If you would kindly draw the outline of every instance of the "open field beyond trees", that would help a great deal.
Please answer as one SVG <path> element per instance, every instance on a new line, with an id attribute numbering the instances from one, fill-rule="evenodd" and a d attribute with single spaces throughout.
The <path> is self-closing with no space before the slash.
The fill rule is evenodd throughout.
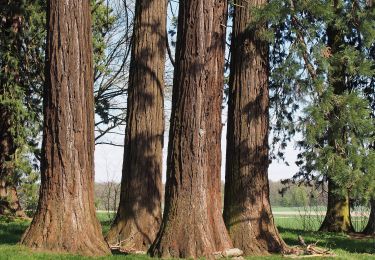
<path id="1" fill-rule="evenodd" d="M 299 244 L 298 239 L 298 235 L 302 236 L 307 244 L 318 243 L 317 245 L 331 250 L 336 255 L 335 259 L 374 259 L 373 253 L 375 252 L 375 242 L 374 238 L 357 238 L 344 234 L 339 234 L 311 231 L 303 231 L 303 219 L 299 214 L 298 208 L 283 208 L 279 207 L 275 209 L 275 220 L 282 237 L 291 247 Z M 0 259 L 83 259 L 92 259 L 87 257 L 62 254 L 33 252 L 28 249 L 17 244 L 25 230 L 29 226 L 29 221 L 19 220 L 14 221 L 3 218 L 0 221 Z M 146 256 L 125 255 L 121 254 L 114 254 L 113 256 L 103 257 L 97 259 L 152 259 Z M 110 227 L 110 221 L 107 213 L 98 213 L 98 217 L 102 225 L 104 234 L 106 234 Z M 289 259 L 280 255 L 273 255 L 265 257 L 247 257 L 247 259 Z M 290 216 L 278 214 L 285 212 L 292 212 L 295 214 Z M 312 259 L 329 259 L 327 258 L 317 257 Z"/>

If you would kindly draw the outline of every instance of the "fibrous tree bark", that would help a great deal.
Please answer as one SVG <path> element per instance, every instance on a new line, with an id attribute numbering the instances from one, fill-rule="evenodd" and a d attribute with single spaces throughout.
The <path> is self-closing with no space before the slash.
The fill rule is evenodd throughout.
<path id="1" fill-rule="evenodd" d="M 94 170 L 93 166 L 94 152 L 94 125 L 93 82 L 90 1 L 71 1 L 49 0 L 47 4 L 47 19 L 48 23 L 46 61 L 46 82 L 44 92 L 44 116 L 40 196 L 37 211 L 31 224 L 21 240 L 22 244 L 38 250 L 47 250 L 85 255 L 105 255 L 111 253 L 102 235 L 100 225 L 96 217 L 94 202 Z"/>
<path id="2" fill-rule="evenodd" d="M 124 154 L 123 173 L 121 187 L 121 198 L 116 218 L 106 238 L 110 245 L 119 245 L 122 250 L 127 252 L 138 251 L 147 251 L 157 234 L 161 223 L 162 161 L 162 154 L 164 127 L 163 92 L 164 86 L 165 48 L 166 34 L 166 1 L 136 0 L 132 54 L 129 75 L 129 82 L 127 108 L 126 131 Z"/>
<path id="3" fill-rule="evenodd" d="M 149 251 L 153 256 L 166 257 L 210 257 L 214 252 L 228 250 L 232 245 L 222 218 L 222 210 L 220 194 L 220 169 L 221 161 L 220 140 L 222 126 L 221 121 L 221 110 L 223 87 L 224 53 L 225 47 L 226 0 L 184 0 L 179 2 L 178 34 L 177 41 L 172 103 L 172 111 L 167 164 L 167 174 L 164 217 L 158 236 Z"/>
<path id="4" fill-rule="evenodd" d="M 275 225 L 270 205 L 269 196 L 268 168 L 269 164 L 268 132 L 269 122 L 268 55 L 268 44 L 257 37 L 255 29 L 250 29 L 251 18 L 251 9 L 266 4 L 267 0 L 239 0 L 234 7 L 230 70 L 229 91 L 227 146 L 224 209 L 224 220 L 235 247 L 242 249 L 245 255 L 258 254 L 266 254 L 270 252 L 284 252 L 288 248 L 281 238 Z"/>

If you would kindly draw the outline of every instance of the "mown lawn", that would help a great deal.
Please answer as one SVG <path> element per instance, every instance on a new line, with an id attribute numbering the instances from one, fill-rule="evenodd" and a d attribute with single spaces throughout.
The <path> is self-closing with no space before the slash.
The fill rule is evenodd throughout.
<path id="1" fill-rule="evenodd" d="M 298 234 L 304 237 L 306 243 L 314 243 L 318 242 L 318 246 L 329 248 L 338 256 L 334 259 L 375 259 L 375 247 L 375 243 L 374 239 L 353 239 L 344 234 L 334 234 L 311 231 L 305 231 L 301 230 L 301 219 L 295 216 L 287 217 L 284 216 L 280 218 L 276 216 L 275 219 L 284 240 L 291 246 L 298 244 Z M 37 253 L 16 244 L 29 224 L 27 221 L 11 221 L 8 219 L 0 219 L 0 260 L 7 259 L 67 259 L 71 260 L 76 259 L 89 259 L 91 258 L 69 255 L 60 255 L 48 253 Z M 99 259 L 134 259 L 141 260 L 150 258 L 146 256 L 120 255 L 113 255 L 113 256 L 98 258 Z M 101 213 L 97 215 L 103 226 L 103 233 L 108 232 L 110 222 L 107 214 Z M 247 259 L 287 259 L 279 255 L 273 255 L 266 257 L 250 257 Z M 327 259 L 329 258 L 310 258 L 308 259 Z"/>

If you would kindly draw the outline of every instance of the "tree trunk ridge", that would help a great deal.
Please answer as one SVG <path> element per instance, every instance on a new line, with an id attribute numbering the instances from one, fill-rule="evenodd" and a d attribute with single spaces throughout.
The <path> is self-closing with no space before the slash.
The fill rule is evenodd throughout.
<path id="1" fill-rule="evenodd" d="M 266 4 L 267 0 L 256 0 L 246 1 L 237 1 L 234 8 L 232 42 L 231 47 L 231 63 L 229 85 L 229 98 L 228 117 L 226 171 L 224 206 L 224 220 L 235 247 L 242 249 L 245 255 L 260 255 L 272 252 L 283 252 L 287 250 L 287 246 L 281 238 L 275 225 L 270 203 L 269 196 L 268 168 L 269 164 L 268 131 L 269 123 L 268 56 L 268 44 L 258 38 L 254 29 L 249 28 L 252 19 L 251 14 L 252 8 Z"/>
<path id="2" fill-rule="evenodd" d="M 221 149 L 220 145 L 222 124 L 221 119 L 221 109 L 224 80 L 223 75 L 224 66 L 225 32 L 227 5 L 225 0 L 184 0 L 179 3 L 178 29 L 172 103 L 172 111 L 167 163 L 167 175 L 164 218 L 158 235 L 149 252 L 154 256 L 188 258 L 211 257 L 214 252 L 223 251 L 232 247 L 222 216 L 222 209 L 220 191 L 220 179 Z"/>
<path id="3" fill-rule="evenodd" d="M 44 91 L 44 120 L 41 171 L 41 179 L 40 196 L 37 211 L 31 224 L 22 239 L 21 243 L 34 249 L 93 256 L 108 255 L 110 251 L 102 235 L 101 228 L 95 212 L 94 201 L 94 122 L 92 49 L 90 1 L 71 1 L 49 0 L 47 4 L 47 19 L 48 23 L 46 61 L 46 83 Z"/>
<path id="4" fill-rule="evenodd" d="M 123 251 L 129 252 L 136 251 L 147 251 L 157 234 L 161 223 L 162 164 L 162 156 L 164 129 L 164 115 L 163 104 L 165 55 L 166 29 L 166 13 L 167 1 L 137 0 L 136 4 L 131 62 L 129 76 L 127 122 L 124 152 L 123 174 L 122 178 L 120 203 L 115 220 L 106 238 L 110 245 L 119 245 Z"/>

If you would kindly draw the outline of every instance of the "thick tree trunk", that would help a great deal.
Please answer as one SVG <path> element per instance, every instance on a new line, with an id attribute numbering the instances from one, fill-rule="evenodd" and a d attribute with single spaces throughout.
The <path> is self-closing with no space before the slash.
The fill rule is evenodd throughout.
<path id="1" fill-rule="evenodd" d="M 283 252 L 287 248 L 280 236 L 275 225 L 270 205 L 269 196 L 268 168 L 269 164 L 268 149 L 268 128 L 269 124 L 268 117 L 269 102 L 268 77 L 268 44 L 258 39 L 254 31 L 248 29 L 251 18 L 251 9 L 266 3 L 266 0 L 257 0 L 245 1 L 237 1 L 234 8 L 232 41 L 231 50 L 232 55 L 229 86 L 230 90 L 229 97 L 227 141 L 226 175 L 224 205 L 224 220 L 235 247 L 242 249 L 246 255 L 257 254 L 266 254 L 270 252 Z"/>
<path id="2" fill-rule="evenodd" d="M 354 231 L 350 217 L 350 210 L 349 195 L 347 190 L 345 195 L 340 195 L 340 191 L 341 187 L 337 186 L 331 178 L 328 175 L 328 200 L 326 216 L 319 230 L 321 231 L 338 232 L 350 232 Z M 333 89 L 334 95 L 341 95 L 346 91 L 345 65 L 339 60 L 333 60 L 332 69 L 328 76 L 328 80 Z M 328 25 L 327 30 L 327 43 L 332 54 L 338 53 L 341 49 L 342 42 L 344 37 L 340 28 L 334 23 Z M 337 130 L 337 126 L 334 125 L 337 118 L 340 112 L 338 107 L 334 107 L 329 116 L 331 124 L 333 125 L 328 131 L 328 143 L 335 151 L 337 154 L 341 154 L 336 148 L 336 142 L 335 138 L 340 138 L 340 136 L 344 136 L 345 129 Z M 339 1 L 335 0 L 332 2 L 336 12 L 340 13 Z M 334 129 L 336 129 L 337 133 L 334 133 Z"/>
<path id="3" fill-rule="evenodd" d="M 71 1 L 49 0 L 47 6 L 48 36 L 47 35 L 46 83 L 44 93 L 44 125 L 42 153 L 40 198 L 38 208 L 30 227 L 23 236 L 21 243 L 38 250 L 47 250 L 85 255 L 105 255 L 110 253 L 109 249 L 103 238 L 100 225 L 96 217 L 94 202 L 94 170 L 93 166 L 94 150 L 93 74 L 92 63 L 90 1 Z"/>
<path id="4" fill-rule="evenodd" d="M 373 198 L 370 202 L 371 209 L 368 222 L 365 228 L 362 232 L 365 234 L 371 235 L 375 234 L 375 201 Z"/>
<path id="5" fill-rule="evenodd" d="M 166 1 L 137 0 L 136 4 L 132 53 L 128 94 L 127 124 L 124 153 L 123 175 L 121 186 L 121 198 L 116 218 L 107 236 L 107 240 L 111 246 L 120 242 L 121 249 L 128 252 L 137 251 L 146 251 L 155 239 L 161 223 L 162 158 L 162 154 L 164 127 L 163 92 L 164 86 L 165 48 L 166 34 Z"/>
<path id="6" fill-rule="evenodd" d="M 220 177 L 221 153 L 220 149 L 221 123 L 221 110 L 223 86 L 223 76 L 225 43 L 226 1 L 222 0 L 182 0 L 179 7 L 178 33 L 172 104 L 172 115 L 168 153 L 166 192 L 164 217 L 161 228 L 155 241 L 150 249 L 151 255 L 162 257 L 210 257 L 214 252 L 222 251 L 233 247 L 222 218 L 222 210 L 220 194 Z"/>
<path id="7" fill-rule="evenodd" d="M 319 230 L 319 231 L 334 232 L 354 232 L 354 229 L 352 225 L 350 214 L 350 210 L 349 195 L 341 195 L 336 193 L 337 191 L 333 181 L 329 180 L 328 183 L 328 199 L 327 210 L 325 218 Z"/>

